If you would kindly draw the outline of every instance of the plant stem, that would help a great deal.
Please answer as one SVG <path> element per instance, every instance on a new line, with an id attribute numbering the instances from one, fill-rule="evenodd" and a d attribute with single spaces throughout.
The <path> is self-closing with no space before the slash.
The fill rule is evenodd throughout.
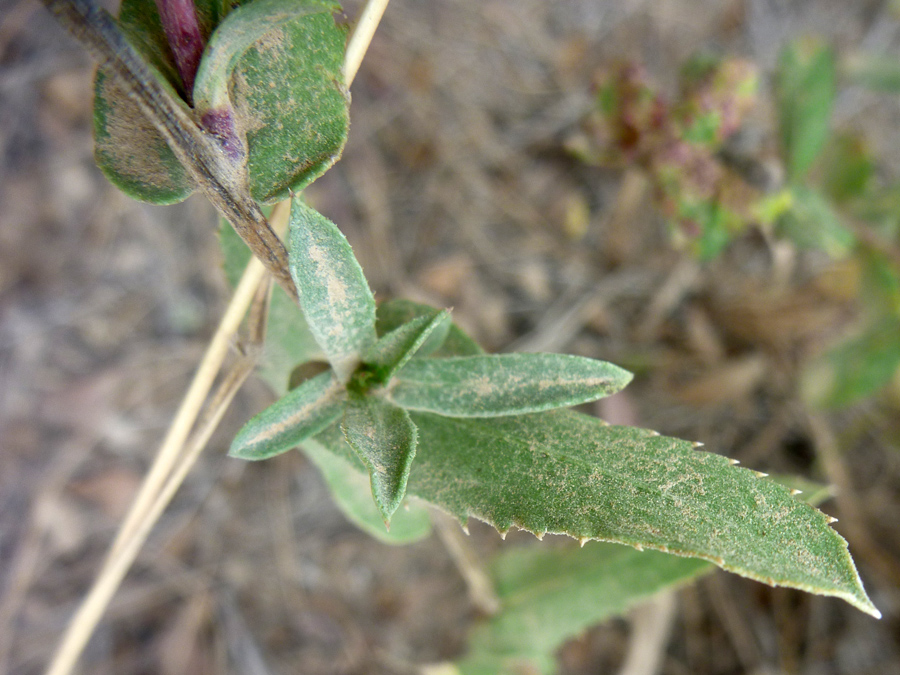
<path id="1" fill-rule="evenodd" d="M 192 92 L 195 78 L 205 44 L 193 0 L 155 0 L 162 24 L 180 76 L 188 102 L 192 101 Z"/>
<path id="2" fill-rule="evenodd" d="M 258 256 L 249 262 L 161 447 L 95 581 L 69 625 L 47 671 L 47 675 L 69 675 L 118 587 L 134 560 L 147 536 L 201 452 L 225 410 L 233 393 L 215 410 L 215 415 L 194 438 L 186 451 L 184 444 L 227 354 L 228 347 L 265 276 L 266 267 Z M 351 84 L 377 24 L 373 25 L 368 24 L 366 30 L 357 29 L 350 38 L 347 54 L 357 54 L 355 66 L 345 65 L 347 86 Z M 277 229 L 286 228 L 290 209 L 290 199 L 276 205 L 271 217 Z M 387 0 L 369 0 L 369 4 L 381 6 L 376 17 L 382 17 Z M 264 310 L 257 321 L 251 321 L 251 337 L 255 337 L 253 325 L 264 320 Z M 42 0 L 52 11 L 58 0 Z M 362 15 L 373 15 L 368 5 Z"/>
<path id="3" fill-rule="evenodd" d="M 136 103 L 163 136 L 181 164 L 187 169 L 199 189 L 232 225 L 256 257 L 260 259 L 276 281 L 296 300 L 297 292 L 288 270 L 287 250 L 273 231 L 259 206 L 250 196 L 245 165 L 237 165 L 215 136 L 204 132 L 192 117 L 192 112 L 162 81 L 127 40 L 109 13 L 93 4 L 92 0 L 41 0 L 58 21 L 67 28 L 115 79 L 117 83 Z"/>

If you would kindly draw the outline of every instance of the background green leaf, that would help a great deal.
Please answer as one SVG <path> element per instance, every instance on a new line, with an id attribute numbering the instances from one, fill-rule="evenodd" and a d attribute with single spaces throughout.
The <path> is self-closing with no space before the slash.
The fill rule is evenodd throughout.
<path id="1" fill-rule="evenodd" d="M 895 316 L 887 316 L 861 334 L 845 341 L 809 365 L 803 374 L 801 389 L 808 403 L 821 408 L 844 407 L 874 393 L 891 381 L 900 367 L 900 320 Z"/>
<path id="2" fill-rule="evenodd" d="M 389 530 L 385 528 L 384 517 L 372 498 L 370 480 L 367 472 L 359 460 L 350 462 L 332 453 L 314 440 L 308 440 L 303 443 L 303 452 L 318 468 L 329 488 L 336 504 L 345 516 L 355 525 L 382 542 L 395 545 L 414 543 L 427 537 L 431 531 L 431 517 L 427 508 L 418 500 L 409 500 L 394 512 Z"/>
<path id="3" fill-rule="evenodd" d="M 847 255 L 855 244 L 855 236 L 843 223 L 840 217 L 822 194 L 815 190 L 798 185 L 790 188 L 791 205 L 789 209 L 782 214 L 778 222 L 779 232 L 788 237 L 798 246 L 804 248 L 816 248 L 824 251 L 833 257 L 841 257 Z"/>
<path id="4" fill-rule="evenodd" d="M 374 297 L 346 238 L 333 223 L 295 197 L 292 204 L 290 219 L 290 270 L 300 296 L 300 303 L 311 332 L 339 377 L 345 381 L 357 366 L 362 353 L 375 344 L 376 338 Z"/>
<path id="5" fill-rule="evenodd" d="M 555 672 L 554 651 L 565 641 L 590 626 L 610 617 L 624 613 L 629 608 L 661 591 L 690 581 L 714 568 L 713 564 L 700 560 L 672 556 L 652 551 L 641 552 L 614 544 L 592 543 L 584 547 L 526 547 L 504 552 L 492 562 L 491 573 L 502 608 L 496 617 L 479 625 L 472 634 L 467 655 L 456 666 L 463 675 L 514 675 L 525 672 L 538 674 Z"/>
<path id="6" fill-rule="evenodd" d="M 605 362 L 571 355 L 525 353 L 458 357 L 413 359 L 397 373 L 388 390 L 388 395 L 397 405 L 412 410 L 433 412 L 444 415 L 471 417 L 484 417 L 519 414 L 570 406 L 592 401 L 619 391 L 631 380 L 632 375 L 619 367 Z"/>
<path id="7" fill-rule="evenodd" d="M 785 155 L 788 181 L 795 182 L 801 180 L 809 170 L 823 148 L 829 135 L 830 121 L 835 95 L 835 64 L 833 51 L 822 43 L 812 40 L 792 42 L 781 54 L 777 79 L 778 104 L 782 144 Z"/>
<path id="8" fill-rule="evenodd" d="M 417 430 L 406 411 L 389 404 L 382 399 L 372 396 L 352 398 L 345 407 L 344 415 L 340 425 L 345 438 L 369 470 L 372 494 L 387 524 L 400 504 L 405 494 L 411 465 L 416 454 L 417 440 Z"/>

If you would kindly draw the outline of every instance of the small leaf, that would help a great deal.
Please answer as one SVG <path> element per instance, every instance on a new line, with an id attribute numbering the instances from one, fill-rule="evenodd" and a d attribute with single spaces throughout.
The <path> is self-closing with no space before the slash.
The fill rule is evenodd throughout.
<path id="1" fill-rule="evenodd" d="M 583 357 L 555 354 L 504 354 L 496 355 L 419 359 L 413 359 L 396 375 L 388 394 L 393 402 L 404 408 L 459 417 L 488 417 L 521 414 L 580 404 L 607 396 L 623 388 L 632 378 L 631 374 L 615 365 Z"/>
<path id="2" fill-rule="evenodd" d="M 478 344 L 451 321 L 439 325 L 415 354 L 420 357 L 432 356 L 465 356 L 483 354 L 484 350 Z M 437 309 L 426 305 L 403 299 L 394 299 L 378 305 L 376 327 L 378 335 L 382 336 L 419 317 L 432 315 Z"/>
<path id="3" fill-rule="evenodd" d="M 290 271 L 299 292 L 301 307 L 314 337 L 341 380 L 346 382 L 359 363 L 361 354 L 376 343 L 374 297 L 346 238 L 333 223 L 295 197 L 293 201 L 290 219 L 291 244 L 289 253 Z"/>
<path id="4" fill-rule="evenodd" d="M 406 411 L 392 406 L 381 399 L 373 397 L 363 397 L 349 401 L 340 426 L 347 441 L 369 470 L 372 494 L 386 524 L 399 506 L 405 494 L 410 468 L 416 453 L 417 439 L 417 430 Z"/>
<path id="5" fill-rule="evenodd" d="M 381 337 L 376 344 L 367 350 L 362 359 L 365 364 L 370 367 L 377 384 L 386 384 L 394 374 L 406 364 L 438 327 L 444 327 L 444 336 L 450 324 L 449 312 L 432 310 L 427 314 L 413 319 Z"/>
<path id="6" fill-rule="evenodd" d="M 266 459 L 296 447 L 300 442 L 317 434 L 337 421 L 340 417 L 344 402 L 345 390 L 330 371 L 308 380 L 245 424 L 234 439 L 229 452 L 229 456 L 250 460 Z"/>
<path id="7" fill-rule="evenodd" d="M 288 392 L 289 375 L 296 366 L 321 357 L 322 353 L 311 333 L 300 307 L 277 283 L 272 290 L 264 349 L 259 361 L 259 374 L 277 396 Z M 223 253 L 226 276 L 232 286 L 236 286 L 251 256 L 250 251 L 231 226 L 223 220 L 219 229 L 220 243 Z"/>
<path id="8" fill-rule="evenodd" d="M 108 180 L 130 197 L 151 203 L 168 204 L 183 201 L 193 190 L 192 181 L 162 136 L 145 116 L 135 100 L 121 89 L 102 66 L 97 70 L 94 86 L 93 130 L 95 161 Z M 117 23 L 129 41 L 176 101 L 184 95 L 154 0 L 123 0 Z M 208 3 L 200 1 L 197 6 L 201 20 L 209 15 L 203 11 Z"/>
<path id="9" fill-rule="evenodd" d="M 299 192 L 334 164 L 341 154 L 349 132 L 349 96 L 344 82 L 343 63 L 347 31 L 334 22 L 330 9 L 296 18 L 273 29 L 242 55 L 232 78 L 232 103 L 237 115 L 237 126 L 245 131 L 249 150 L 248 167 L 251 195 L 259 202 L 270 203 L 289 197 L 289 191 Z M 322 7 L 322 3 L 300 0 L 281 0 L 284 6 L 312 5 Z M 257 5 L 255 0 L 247 8 Z"/>
<path id="10" fill-rule="evenodd" d="M 782 143 L 786 158 L 788 180 L 794 182 L 801 180 L 809 170 L 828 140 L 831 114 L 835 96 L 835 62 L 833 52 L 827 47 L 815 41 L 794 42 L 785 49 L 780 58 L 778 77 L 778 97 Z"/>
<path id="11" fill-rule="evenodd" d="M 407 504 L 396 510 L 391 518 L 390 530 L 385 528 L 384 517 L 372 498 L 368 472 L 359 460 L 349 461 L 330 452 L 312 438 L 303 443 L 303 452 L 318 468 L 329 488 L 337 506 L 352 523 L 370 535 L 387 544 L 398 545 L 413 543 L 427 537 L 431 531 L 431 517 L 427 508 L 417 500 L 407 500 Z"/>

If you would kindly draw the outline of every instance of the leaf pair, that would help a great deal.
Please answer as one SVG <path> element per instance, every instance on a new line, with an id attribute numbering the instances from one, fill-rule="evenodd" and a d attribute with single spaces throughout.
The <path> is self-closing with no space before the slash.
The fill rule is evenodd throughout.
<path id="1" fill-rule="evenodd" d="M 452 333 L 448 312 L 428 309 L 413 314 L 378 338 L 375 300 L 348 242 L 335 225 L 295 197 L 291 215 L 291 269 L 309 329 L 333 369 L 307 381 L 244 426 L 231 447 L 232 456 L 261 460 L 292 448 L 339 421 L 344 437 L 369 472 L 374 499 L 387 524 L 403 499 L 418 443 L 418 430 L 407 410 L 428 412 L 451 417 L 493 417 L 524 414 L 579 404 L 614 393 L 630 382 L 631 374 L 611 364 L 580 357 L 550 354 L 473 355 L 429 358 Z"/>
<path id="2" fill-rule="evenodd" d="M 140 52 L 156 76 L 206 133 L 219 137 L 225 127 L 233 127 L 235 137 L 223 139 L 226 152 L 235 145 L 245 145 L 250 194 L 256 201 L 269 203 L 287 196 L 289 190 L 299 190 L 323 173 L 338 158 L 345 143 L 349 126 L 348 99 L 342 73 L 345 33 L 332 19 L 335 4 L 318 0 L 246 0 L 227 14 L 222 0 L 195 0 L 201 31 L 208 40 L 192 91 L 184 91 L 153 0 L 123 0 L 118 21 L 129 42 Z M 153 203 L 168 204 L 184 200 L 194 189 L 188 174 L 164 139 L 131 97 L 127 96 L 101 66 L 95 82 L 94 125 L 96 162 L 110 181 L 131 197 Z"/>

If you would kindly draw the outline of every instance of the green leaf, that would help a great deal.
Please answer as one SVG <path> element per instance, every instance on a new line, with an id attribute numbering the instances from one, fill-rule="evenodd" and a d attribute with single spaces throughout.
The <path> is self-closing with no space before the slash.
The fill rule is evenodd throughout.
<path id="1" fill-rule="evenodd" d="M 229 14 L 226 20 L 218 27 L 209 40 L 197 71 L 193 94 L 195 107 L 201 112 L 229 106 L 229 86 L 238 63 L 248 50 L 270 33 L 279 30 L 303 17 L 316 13 L 330 13 L 338 9 L 337 4 L 316 0 L 253 0 Z"/>
<path id="2" fill-rule="evenodd" d="M 172 204 L 183 200 L 194 190 L 190 178 L 162 136 L 145 116 L 133 98 L 123 91 L 101 65 L 95 76 L 93 121 L 95 161 L 108 180 L 131 198 L 158 204 Z M 173 61 L 154 0 L 122 0 L 118 22 L 119 26 L 132 46 L 141 54 L 158 79 L 177 101 L 183 94 L 179 77 Z M 201 21 L 209 15 L 207 1 L 197 3 Z"/>
<path id="3" fill-rule="evenodd" d="M 346 406 L 341 427 L 347 441 L 368 469 L 370 477 L 372 494 L 386 524 L 399 506 L 405 494 L 411 465 L 416 454 L 417 430 L 406 411 L 395 407 L 376 397 L 367 396 L 351 399 Z"/>
<path id="4" fill-rule="evenodd" d="M 317 434 L 340 419 L 345 399 L 345 389 L 335 378 L 332 372 L 319 375 L 305 382 L 245 424 L 233 441 L 229 452 L 229 456 L 250 460 L 266 459 L 296 447 L 300 442 Z"/>
<path id="5" fill-rule="evenodd" d="M 658 592 L 685 584 L 716 568 L 710 562 L 673 556 L 651 551 L 642 552 L 614 544 L 597 543 L 580 550 L 571 546 L 541 546 L 519 547 L 502 552 L 491 561 L 491 575 L 501 603 L 501 612 L 488 620 L 480 622 L 473 631 L 467 656 L 457 666 L 466 675 L 530 672 L 555 672 L 554 653 L 562 643 L 603 620 L 620 614 Z M 794 476 L 773 476 L 772 479 L 791 488 L 803 490 L 802 500 L 814 505 L 831 495 L 828 487 Z"/>
<path id="6" fill-rule="evenodd" d="M 406 500 L 405 504 L 394 512 L 389 530 L 385 528 L 384 517 L 372 499 L 369 475 L 360 461 L 348 461 L 330 452 L 313 439 L 304 442 L 302 447 L 305 454 L 318 468 L 329 488 L 337 506 L 352 523 L 370 535 L 387 544 L 399 545 L 413 543 L 427 537 L 431 530 L 431 518 L 427 508 L 418 500 Z"/>
<path id="7" fill-rule="evenodd" d="M 225 15 L 225 7 L 218 0 L 196 0 L 203 34 L 212 35 L 198 71 L 201 106 L 218 105 L 229 91 L 238 129 L 246 135 L 249 156 L 247 160 L 251 195 L 260 202 L 271 202 L 287 196 L 289 189 L 298 191 L 324 172 L 340 156 L 349 129 L 349 102 L 342 71 L 345 31 L 334 23 L 331 13 L 335 4 L 310 0 L 254 0 Z M 190 176 L 134 101 L 117 87 L 101 68 L 96 78 L 94 112 L 95 154 L 98 165 L 111 182 L 135 199 L 164 204 L 183 201 L 193 190 Z M 119 23 L 125 34 L 176 99 L 186 100 L 153 0 L 123 0 Z M 207 108 L 196 108 L 201 115 Z"/>
<path id="8" fill-rule="evenodd" d="M 479 356 L 413 359 L 397 373 L 388 391 L 389 398 L 396 404 L 407 409 L 460 417 L 487 417 L 521 414 L 580 404 L 607 396 L 623 388 L 631 379 L 631 374 L 612 364 L 582 357 L 556 354 L 504 354 Z"/>
<path id="9" fill-rule="evenodd" d="M 374 297 L 347 240 L 333 223 L 295 197 L 292 204 L 290 220 L 291 244 L 289 254 L 290 271 L 299 292 L 301 306 L 311 332 L 341 380 L 346 382 L 359 363 L 361 355 L 376 342 Z"/>
<path id="10" fill-rule="evenodd" d="M 563 642 L 589 627 L 607 618 L 621 614 L 636 604 L 667 588 L 687 583 L 714 568 L 710 563 L 700 560 L 677 557 L 651 551 L 641 552 L 621 546 L 600 543 L 582 548 L 556 548 L 538 547 L 518 548 L 500 554 L 492 563 L 491 570 L 502 611 L 491 620 L 479 625 L 472 634 L 468 654 L 457 666 L 462 675 L 514 675 L 520 673 L 555 673 L 554 652 Z"/>
<path id="11" fill-rule="evenodd" d="M 412 358 L 439 326 L 446 337 L 451 322 L 448 311 L 430 310 L 427 314 L 415 318 L 393 330 L 380 338 L 377 343 L 367 350 L 362 359 L 365 364 L 369 366 L 377 384 L 385 384 Z"/>
<path id="12" fill-rule="evenodd" d="M 514 526 L 541 535 L 547 532 L 620 543 L 711 561 L 724 569 L 763 582 L 841 598 L 863 611 L 879 616 L 864 591 L 844 541 L 821 512 L 795 499 L 787 488 L 732 465 L 728 458 L 695 450 L 689 442 L 624 427 L 607 426 L 600 420 L 566 410 L 483 420 L 414 413 L 410 415 L 419 430 L 420 449 L 409 479 L 409 493 L 432 503 L 464 522 L 469 516 L 483 520 L 503 532 Z M 343 451 L 328 432 L 319 439 L 335 452 Z"/>
<path id="13" fill-rule="evenodd" d="M 785 155 L 788 181 L 795 182 L 801 180 L 809 170 L 824 146 L 829 135 L 830 120 L 835 96 L 835 62 L 833 53 L 829 48 L 815 41 L 799 41 L 791 44 L 781 53 L 778 76 L 778 103 L 782 144 Z"/>
<path id="14" fill-rule="evenodd" d="M 870 149 L 865 141 L 860 135 L 853 135 L 844 133 L 835 137 L 827 149 L 823 157 L 824 170 L 823 187 L 825 192 L 835 203 L 842 204 L 869 194 L 876 172 L 876 165 Z"/>
<path id="15" fill-rule="evenodd" d="M 900 319 L 889 315 L 861 334 L 843 342 L 826 354 L 809 365 L 804 371 L 801 382 L 801 390 L 806 401 L 815 407 L 824 408 L 845 407 L 874 393 L 890 382 L 900 367 Z"/>
<path id="16" fill-rule="evenodd" d="M 417 352 L 417 356 L 465 356 L 483 354 L 484 350 L 452 321 L 438 326 Z M 426 305 L 403 299 L 394 299 L 378 305 L 376 327 L 378 335 L 382 336 L 419 317 L 430 316 L 438 310 Z"/>
<path id="17" fill-rule="evenodd" d="M 344 83 L 343 62 L 346 39 L 345 28 L 336 25 L 329 9 L 323 12 L 303 16 L 282 24 L 249 49 L 239 61 L 232 80 L 232 102 L 238 116 L 238 126 L 245 131 L 249 150 L 248 166 L 251 194 L 257 201 L 269 203 L 288 197 L 290 189 L 297 193 L 330 168 L 339 157 L 346 142 L 349 128 L 349 96 Z M 281 0 L 281 4 L 292 8 L 307 4 L 322 7 L 322 3 L 299 0 Z M 226 27 L 233 15 L 229 16 L 222 28 Z M 255 6 L 260 0 L 255 0 L 247 8 Z"/>
<path id="18" fill-rule="evenodd" d="M 297 365 L 321 357 L 322 353 L 311 333 L 299 306 L 280 286 L 273 285 L 265 344 L 259 360 L 259 374 L 277 396 L 288 392 L 289 375 Z M 224 268 L 230 284 L 236 286 L 251 256 L 250 251 L 231 226 L 223 219 L 219 230 L 220 242 L 224 257 Z"/>
<path id="19" fill-rule="evenodd" d="M 790 190 L 790 208 L 783 213 L 778 223 L 780 232 L 791 239 L 800 248 L 817 248 L 836 258 L 846 256 L 855 244 L 855 236 L 843 223 L 838 215 L 824 197 L 817 191 L 801 186 L 793 186 Z"/>

